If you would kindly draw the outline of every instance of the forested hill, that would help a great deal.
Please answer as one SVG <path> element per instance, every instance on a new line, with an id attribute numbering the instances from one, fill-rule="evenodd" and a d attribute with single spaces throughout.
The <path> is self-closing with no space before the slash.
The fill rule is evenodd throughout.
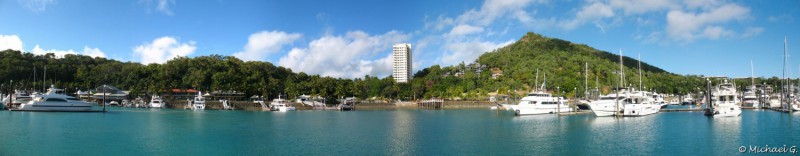
<path id="1" fill-rule="evenodd" d="M 536 69 L 540 70 L 540 77 L 547 73 L 548 84 L 560 86 L 564 88 L 583 90 L 584 82 L 584 65 L 588 62 L 589 87 L 594 89 L 596 77 L 598 79 L 600 88 L 619 85 L 619 56 L 617 51 L 611 53 L 598 50 L 583 44 L 574 43 L 556 38 L 549 38 L 535 33 L 529 32 L 517 42 L 480 56 L 477 62 L 484 65 L 501 69 L 505 77 L 530 84 L 535 79 Z M 664 92 L 678 91 L 678 86 L 669 86 L 675 82 L 686 81 L 683 76 L 670 73 L 660 68 L 651 65 L 646 62 L 640 62 L 643 76 L 643 87 Z M 639 60 L 628 57 L 624 57 L 623 63 L 625 67 L 626 85 L 637 87 L 639 83 L 638 68 Z M 629 55 L 635 55 L 634 52 L 628 52 Z M 543 82 L 543 77 L 538 80 Z"/>

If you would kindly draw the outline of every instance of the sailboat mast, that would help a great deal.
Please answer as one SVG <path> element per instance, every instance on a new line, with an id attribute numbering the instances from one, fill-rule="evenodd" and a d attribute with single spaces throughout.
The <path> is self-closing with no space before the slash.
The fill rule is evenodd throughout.
<path id="1" fill-rule="evenodd" d="M 584 71 L 585 77 L 585 95 L 586 97 L 584 98 L 588 99 L 589 90 L 588 87 L 588 62 L 585 62 L 585 73 Z"/>
<path id="2" fill-rule="evenodd" d="M 750 61 L 751 67 L 751 85 L 754 86 L 755 86 L 754 79 L 754 69 L 752 60 Z"/>
<path id="3" fill-rule="evenodd" d="M 546 73 L 543 73 L 543 77 L 544 79 L 543 83 L 541 87 L 541 90 L 546 91 Z"/>
<path id="4" fill-rule="evenodd" d="M 639 76 L 639 90 L 642 90 L 643 86 L 642 88 L 642 77 L 641 62 L 641 57 L 639 53 L 638 56 L 638 66 L 639 70 L 638 68 Z"/>
<path id="5" fill-rule="evenodd" d="M 36 68 L 34 65 L 33 70 L 33 79 L 32 86 L 31 90 L 36 90 L 34 89 L 38 86 L 35 86 L 36 80 Z"/>
<path id="6" fill-rule="evenodd" d="M 786 83 L 786 62 L 787 58 L 786 45 L 786 36 L 784 39 L 784 54 L 783 67 L 781 89 L 782 94 L 781 97 L 781 104 L 785 103 L 784 102 L 783 98 L 784 99 L 786 95 L 786 88 L 784 88 Z"/>
<path id="7" fill-rule="evenodd" d="M 620 60 L 619 58 L 620 66 L 620 82 L 619 86 L 620 88 L 624 87 L 624 75 L 623 60 L 622 51 L 620 48 L 619 52 Z"/>
<path id="8" fill-rule="evenodd" d="M 537 67 L 536 72 L 536 76 L 534 84 L 534 91 L 536 91 L 538 87 L 537 88 L 539 75 L 539 70 Z"/>
<path id="9" fill-rule="evenodd" d="M 45 65 L 44 67 L 44 71 L 43 75 L 44 75 L 42 86 L 43 85 L 42 91 L 45 92 L 46 90 L 46 69 L 47 69 Z"/>

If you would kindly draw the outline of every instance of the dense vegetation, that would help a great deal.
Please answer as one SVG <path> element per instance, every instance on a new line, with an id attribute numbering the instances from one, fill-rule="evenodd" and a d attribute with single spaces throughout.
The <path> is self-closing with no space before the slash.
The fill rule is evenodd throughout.
<path id="1" fill-rule="evenodd" d="M 481 65 L 463 63 L 454 66 L 444 67 L 437 65 L 423 69 L 415 74 L 411 82 L 402 84 L 395 83 L 391 77 L 380 78 L 372 76 L 353 79 L 333 78 L 294 72 L 290 69 L 273 65 L 272 63 L 253 61 L 246 62 L 231 56 L 214 55 L 191 58 L 179 57 L 162 64 L 143 65 L 135 62 L 123 62 L 101 58 L 69 54 L 59 59 L 54 54 L 38 55 L 10 50 L 0 51 L 0 81 L 4 87 L 2 91 L 7 92 L 11 87 L 41 90 L 47 84 L 54 84 L 71 92 L 78 89 L 85 90 L 106 84 L 131 91 L 132 96 L 163 93 L 172 88 L 184 89 L 241 91 L 248 95 L 264 95 L 274 99 L 279 93 L 294 98 L 302 94 L 334 98 L 354 96 L 363 99 L 395 99 L 406 100 L 435 97 L 459 99 L 485 99 L 491 94 L 499 94 L 517 96 L 525 93 L 544 81 L 546 75 L 548 90 L 560 90 L 567 96 L 582 96 L 584 88 L 584 64 L 589 63 L 589 87 L 594 89 L 596 78 L 603 93 L 608 93 L 611 87 L 619 86 L 619 55 L 597 50 L 588 46 L 528 33 L 517 42 L 485 54 L 475 61 Z M 646 88 L 664 93 L 684 94 L 697 91 L 705 82 L 703 76 L 691 75 L 685 76 L 673 74 L 642 62 L 643 83 Z M 624 56 L 626 86 L 638 86 L 638 61 Z M 774 77 L 769 79 L 759 79 L 757 83 L 766 82 L 774 86 L 780 81 Z M 740 86 L 749 85 L 749 80 L 737 80 Z M 500 72 L 504 75 L 495 78 L 491 74 Z M 537 68 L 540 74 L 537 82 L 536 75 Z M 46 69 L 46 82 L 42 81 Z M 36 70 L 36 81 L 32 81 Z"/>

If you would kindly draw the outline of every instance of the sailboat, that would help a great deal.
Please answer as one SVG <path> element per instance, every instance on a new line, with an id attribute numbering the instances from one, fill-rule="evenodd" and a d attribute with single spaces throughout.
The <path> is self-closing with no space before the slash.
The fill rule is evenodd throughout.
<path id="1" fill-rule="evenodd" d="M 623 89 L 624 79 L 624 73 L 622 52 L 620 49 L 620 73 L 619 71 L 620 76 L 620 80 L 619 84 L 620 84 L 615 93 L 602 96 L 600 96 L 599 100 L 595 101 L 589 103 L 589 105 L 594 114 L 599 117 L 602 116 L 610 116 L 617 115 L 623 109 L 621 104 L 623 99 L 627 98 L 629 95 L 628 89 Z"/>
<path id="2" fill-rule="evenodd" d="M 753 64 L 751 59 L 751 86 L 748 87 L 743 93 L 742 102 L 744 107 L 748 107 L 757 109 L 760 107 L 760 103 L 756 94 L 756 88 L 757 88 L 755 84 L 754 79 Z"/>
<path id="3" fill-rule="evenodd" d="M 628 98 L 622 100 L 623 104 L 622 115 L 625 116 L 642 116 L 654 114 L 660 112 L 661 104 L 656 101 L 653 96 L 653 93 L 647 91 L 643 91 L 642 81 L 641 66 L 641 62 L 639 59 L 639 87 L 638 91 L 633 92 Z"/>

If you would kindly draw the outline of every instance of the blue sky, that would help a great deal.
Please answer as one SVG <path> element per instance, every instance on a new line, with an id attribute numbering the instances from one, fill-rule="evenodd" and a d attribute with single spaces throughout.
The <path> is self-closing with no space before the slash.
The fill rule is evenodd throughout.
<path id="1" fill-rule="evenodd" d="M 0 0 L 0 49 L 15 49 L 38 54 L 51 52 L 59 54 L 74 53 L 142 63 L 162 63 L 176 56 L 231 55 L 250 61 L 266 61 L 298 71 L 328 76 L 349 78 L 370 75 L 383 77 L 391 74 L 390 47 L 397 43 L 411 43 L 414 50 L 414 69 L 418 70 L 435 64 L 448 65 L 474 61 L 480 54 L 514 42 L 527 32 L 535 32 L 548 36 L 585 44 L 599 49 L 616 53 L 621 49 L 624 55 L 635 58 L 640 54 L 643 61 L 677 74 L 690 74 L 741 77 L 750 76 L 750 60 L 754 63 L 756 76 L 781 76 L 784 37 L 788 38 L 791 65 L 795 77 L 800 76 L 800 18 L 800 1 L 662 0 L 524 0 L 372 1 L 354 0 L 332 1 L 310 0 L 277 1 L 181 0 L 138 0 L 128 1 Z"/>

